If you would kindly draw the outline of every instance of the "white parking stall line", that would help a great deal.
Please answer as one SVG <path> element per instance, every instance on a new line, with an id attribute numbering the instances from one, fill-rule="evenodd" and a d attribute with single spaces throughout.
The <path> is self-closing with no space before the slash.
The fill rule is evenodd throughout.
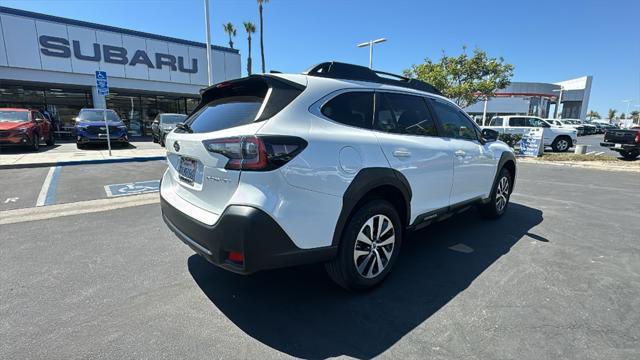
<path id="1" fill-rule="evenodd" d="M 36 205 L 37 207 L 44 206 L 45 206 L 50 187 L 51 187 L 52 181 L 54 179 L 54 175 L 56 172 L 56 166 L 52 166 L 49 170 L 45 179 L 37 200 Z"/>
<path id="2" fill-rule="evenodd" d="M 592 155 L 596 153 L 595 151 L 589 151 L 591 152 L 587 152 L 586 155 Z"/>
<path id="3" fill-rule="evenodd" d="M 594 155 L 596 156 L 600 156 L 604 154 L 604 152 L 598 152 Z"/>

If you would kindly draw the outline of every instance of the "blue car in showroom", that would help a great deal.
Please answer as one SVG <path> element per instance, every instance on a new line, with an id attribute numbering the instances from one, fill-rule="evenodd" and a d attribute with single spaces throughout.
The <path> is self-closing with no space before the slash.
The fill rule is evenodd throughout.
<path id="1" fill-rule="evenodd" d="M 108 135 L 112 144 L 119 144 L 123 147 L 129 146 L 128 133 L 126 126 L 115 111 L 108 109 L 81 109 L 76 119 L 75 129 L 77 149 L 83 149 L 87 144 L 96 143 L 105 144 L 107 141 L 107 124 L 108 126 Z M 105 115 L 106 110 L 106 125 L 104 119 Z"/>

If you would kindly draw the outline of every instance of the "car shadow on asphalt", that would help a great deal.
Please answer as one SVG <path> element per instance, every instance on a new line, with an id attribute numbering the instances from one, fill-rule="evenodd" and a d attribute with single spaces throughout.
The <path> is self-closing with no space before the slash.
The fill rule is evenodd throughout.
<path id="1" fill-rule="evenodd" d="M 512 202 L 507 212 L 499 221 L 484 221 L 475 210 L 468 211 L 409 235 L 403 245 L 401 256 L 389 276 L 379 287 L 364 293 L 352 293 L 342 290 L 329 279 L 321 265 L 316 265 L 260 272 L 250 276 L 237 275 L 215 267 L 196 254 L 188 258 L 188 268 L 193 278 L 212 303 L 217 308 L 245 333 L 266 345 L 292 356 L 302 358 L 326 358 L 344 355 L 359 358 L 372 358 L 382 353 L 444 306 L 458 294 L 463 291 L 484 271 L 502 256 L 508 253 L 513 245 L 525 236 L 540 241 L 549 242 L 540 236 L 531 236 L 530 229 L 543 221 L 543 211 Z"/>

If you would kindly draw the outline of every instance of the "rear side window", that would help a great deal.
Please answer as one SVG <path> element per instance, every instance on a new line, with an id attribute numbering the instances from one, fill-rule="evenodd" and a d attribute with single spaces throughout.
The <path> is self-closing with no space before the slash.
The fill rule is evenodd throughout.
<path id="1" fill-rule="evenodd" d="M 392 93 L 385 93 L 380 95 L 382 99 L 377 115 L 375 127 L 378 130 L 411 135 L 430 136 L 437 136 L 437 132 L 435 124 L 427 107 L 425 101 L 422 97 Z"/>
<path id="2" fill-rule="evenodd" d="M 527 123 L 526 118 L 522 117 L 513 117 L 509 119 L 509 126 L 520 127 L 524 127 L 529 126 Z"/>
<path id="3" fill-rule="evenodd" d="M 436 115 L 444 133 L 443 136 L 445 137 L 468 140 L 478 140 L 478 135 L 474 123 L 468 118 L 458 109 L 444 101 L 437 99 L 432 99 L 431 102 Z"/>
<path id="4" fill-rule="evenodd" d="M 373 92 L 348 92 L 339 95 L 332 99 L 321 108 L 321 113 L 330 119 L 345 125 L 370 129 L 373 116 Z"/>
<path id="5" fill-rule="evenodd" d="M 495 117 L 493 118 L 492 118 L 489 124 L 489 126 L 503 126 L 503 118 L 499 117 Z"/>
<path id="6" fill-rule="evenodd" d="M 276 114 L 294 100 L 305 88 L 297 87 L 275 79 L 262 77 L 250 77 L 242 79 L 219 84 L 203 92 L 201 102 L 194 113 L 188 118 L 186 122 L 194 133 L 212 132 L 248 124 L 267 119 Z M 270 91 L 267 103 L 263 103 Z M 178 133 L 183 131 L 177 128 Z"/>

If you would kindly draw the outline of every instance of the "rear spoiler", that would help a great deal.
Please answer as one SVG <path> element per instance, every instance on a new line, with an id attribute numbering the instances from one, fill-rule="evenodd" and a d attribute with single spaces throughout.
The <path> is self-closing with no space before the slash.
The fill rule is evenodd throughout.
<path id="1" fill-rule="evenodd" d="M 305 90 L 306 86 L 300 84 L 280 77 L 267 74 L 259 74 L 227 81 L 221 82 L 200 90 L 200 94 L 201 98 L 200 102 L 193 111 L 192 114 L 199 110 L 215 99 L 226 96 L 232 96 L 237 91 L 253 86 L 261 87 L 266 86 L 267 90 L 265 97 L 266 104 L 259 117 L 256 121 L 266 120 L 276 114 L 295 99 L 301 92 Z"/>

